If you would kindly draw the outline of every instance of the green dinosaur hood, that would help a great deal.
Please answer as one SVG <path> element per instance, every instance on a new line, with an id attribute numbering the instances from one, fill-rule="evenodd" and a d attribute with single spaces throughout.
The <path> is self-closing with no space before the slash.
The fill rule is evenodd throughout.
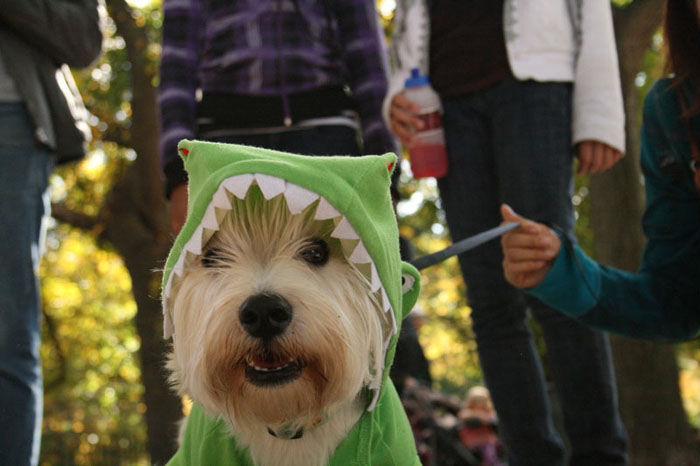
<path id="1" fill-rule="evenodd" d="M 401 320 L 413 308 L 419 292 L 419 274 L 415 268 L 400 259 L 397 224 L 389 192 L 390 178 L 397 157 L 390 153 L 379 156 L 351 157 L 347 156 L 311 157 L 246 146 L 183 140 L 178 147 L 189 176 L 188 216 L 169 254 L 163 274 L 163 306 L 165 339 L 174 335 L 170 304 L 184 270 L 197 259 L 231 206 L 233 196 L 243 199 L 252 185 L 257 185 L 266 200 L 283 195 L 291 213 L 296 214 L 315 204 L 315 219 L 323 220 L 332 219 L 335 226 L 332 236 L 340 240 L 347 260 L 364 274 L 384 311 L 380 315 L 384 339 L 384 358 L 376 358 L 375 377 L 369 388 L 374 393 L 367 410 L 372 410 L 376 404 L 393 360 Z"/>

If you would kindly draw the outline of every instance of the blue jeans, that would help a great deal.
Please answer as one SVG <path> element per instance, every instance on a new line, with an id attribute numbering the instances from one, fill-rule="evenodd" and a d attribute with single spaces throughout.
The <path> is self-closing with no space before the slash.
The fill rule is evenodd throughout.
<path id="1" fill-rule="evenodd" d="M 38 464 L 43 402 L 41 367 L 39 354 L 40 338 L 39 322 L 41 314 L 37 273 L 45 220 L 48 213 L 47 181 L 54 164 L 53 155 L 37 144 L 32 123 L 22 103 L 0 103 L 0 321 L 0 466 Z"/>
<path id="2" fill-rule="evenodd" d="M 503 277 L 501 244 L 496 240 L 460 256 L 459 260 L 467 291 L 482 370 L 500 420 L 500 433 L 508 451 L 509 466 L 531 465 L 542 466 L 568 464 L 597 466 L 626 464 L 626 433 L 619 416 L 614 371 L 607 336 L 570 319 L 510 286 Z M 571 113 L 572 89 L 569 83 L 541 83 L 508 79 L 495 86 L 459 97 L 443 99 L 445 128 L 450 169 L 438 183 L 453 242 L 500 224 L 499 205 L 504 201 L 524 216 L 557 225 L 572 237 L 573 215 L 571 202 L 572 186 Z M 552 422 L 545 375 L 528 322 L 528 309 L 541 326 L 546 345 L 549 373 L 556 389 L 570 448 L 567 456 L 563 442 Z"/>
<path id="3" fill-rule="evenodd" d="M 341 125 L 326 125 L 266 134 L 252 134 L 229 136 L 208 137 L 204 135 L 198 136 L 203 139 L 211 141 L 245 145 L 306 155 L 317 155 L 321 156 L 334 155 L 351 155 L 356 156 L 361 154 L 356 129 Z"/>

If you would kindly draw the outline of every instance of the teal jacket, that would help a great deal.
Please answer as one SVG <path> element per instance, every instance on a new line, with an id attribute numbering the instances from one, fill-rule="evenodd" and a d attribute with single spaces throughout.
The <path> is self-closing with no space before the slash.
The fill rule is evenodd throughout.
<path id="1" fill-rule="evenodd" d="M 630 273 L 599 264 L 586 256 L 578 247 L 565 242 L 561 252 L 542 283 L 528 292 L 555 308 L 590 325 L 619 334 L 635 337 L 668 340 L 682 340 L 692 338 L 700 332 L 700 197 L 693 181 L 689 129 L 700 136 L 700 116 L 689 123 L 679 118 L 680 110 L 676 92 L 667 77 L 656 82 L 645 99 L 641 140 L 641 166 L 645 179 L 646 205 L 642 226 L 648 242 L 645 248 L 642 264 L 638 273 Z"/>

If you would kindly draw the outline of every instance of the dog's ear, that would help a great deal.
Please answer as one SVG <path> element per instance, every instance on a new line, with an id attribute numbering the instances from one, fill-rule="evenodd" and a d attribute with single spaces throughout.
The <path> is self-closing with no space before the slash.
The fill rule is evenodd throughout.
<path id="1" fill-rule="evenodd" d="M 402 262 L 402 314 L 401 318 L 405 318 L 413 308 L 418 298 L 420 290 L 420 275 L 417 269 L 407 262 Z"/>

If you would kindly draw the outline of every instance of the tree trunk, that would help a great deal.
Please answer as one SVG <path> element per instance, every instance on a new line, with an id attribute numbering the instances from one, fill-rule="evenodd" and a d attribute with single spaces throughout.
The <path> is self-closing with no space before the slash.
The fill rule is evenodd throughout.
<path id="1" fill-rule="evenodd" d="M 181 399 L 170 390 L 164 361 L 168 350 L 163 334 L 160 298 L 160 273 L 155 272 L 163 267 L 170 243 L 167 213 L 159 164 L 157 104 L 154 69 L 148 65 L 147 52 L 149 41 L 144 28 L 137 25 L 125 0 L 108 0 L 108 10 L 126 44 L 127 55 L 131 65 L 132 90 L 130 144 L 137 154 L 137 158 L 107 196 L 102 212 L 105 227 L 102 236 L 113 244 L 123 259 L 132 281 L 132 291 L 137 305 L 136 328 L 141 340 L 140 350 L 141 372 L 145 393 L 148 446 L 152 464 L 165 464 L 176 451 L 177 422 L 182 416 Z"/>
<path id="2" fill-rule="evenodd" d="M 169 387 L 167 372 L 165 368 L 165 356 L 168 350 L 166 342 L 163 338 L 162 315 L 160 300 L 160 273 L 154 272 L 164 264 L 169 244 L 164 238 L 159 241 L 142 214 L 141 186 L 142 178 L 138 172 L 139 166 L 132 164 L 125 175 L 111 191 L 106 202 L 107 216 L 102 237 L 113 245 L 123 259 L 132 281 L 132 291 L 137 307 L 135 323 L 141 342 L 139 351 L 142 382 L 144 386 L 144 400 L 147 408 L 145 414 L 148 438 L 147 445 L 152 464 L 164 464 L 176 451 L 177 422 L 182 416 L 182 407 L 180 399 Z M 165 209 L 151 213 L 151 222 L 155 219 L 165 224 Z"/>
<path id="3" fill-rule="evenodd" d="M 630 271 L 638 269 L 644 242 L 641 226 L 641 214 L 643 210 L 643 195 L 639 162 L 639 142 L 638 93 L 634 81 L 640 67 L 644 53 L 650 44 L 652 36 L 659 26 L 664 4 L 663 0 L 636 0 L 624 8 L 616 8 L 614 16 L 621 76 L 626 115 L 627 154 L 614 168 L 603 174 L 591 177 L 591 218 L 595 241 L 596 258 L 603 263 Z M 679 392 L 676 354 L 673 346 L 618 337 L 611 338 L 616 363 L 621 412 L 630 436 L 630 464 L 635 466 L 679 464 L 697 464 L 697 458 L 692 457 L 692 435 Z"/>

